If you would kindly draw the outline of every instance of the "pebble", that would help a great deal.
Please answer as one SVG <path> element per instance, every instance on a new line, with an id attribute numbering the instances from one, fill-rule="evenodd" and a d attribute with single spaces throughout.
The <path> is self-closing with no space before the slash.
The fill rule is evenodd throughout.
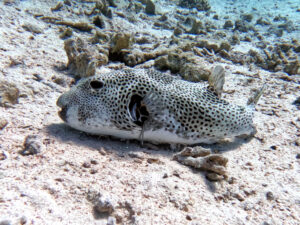
<path id="1" fill-rule="evenodd" d="M 0 130 L 4 129 L 8 123 L 8 121 L 6 119 L 2 118 L 0 118 Z"/>
<path id="2" fill-rule="evenodd" d="M 2 220 L 1 222 L 0 220 L 0 225 L 12 225 L 12 222 L 9 220 Z"/>
<path id="3" fill-rule="evenodd" d="M 92 165 L 88 162 L 85 162 L 81 165 L 85 168 L 90 168 L 91 166 Z"/>
<path id="4" fill-rule="evenodd" d="M 269 190 L 266 194 L 267 201 L 268 199 L 270 201 L 275 199 L 274 194 L 270 191 Z"/>
<path id="5" fill-rule="evenodd" d="M 99 213 L 106 213 L 110 214 L 115 210 L 116 204 L 114 200 L 109 196 L 98 193 L 98 194 L 95 195 L 91 200 L 94 206 L 94 210 Z"/>
<path id="6" fill-rule="evenodd" d="M 153 0 L 148 0 L 146 4 L 145 11 L 147 14 L 151 15 L 155 15 L 155 4 L 151 1 Z"/>
<path id="7" fill-rule="evenodd" d="M 33 33 L 38 34 L 43 33 L 43 29 L 40 27 L 34 24 L 28 23 L 24 23 L 22 26 L 25 30 L 30 32 Z"/>
<path id="8" fill-rule="evenodd" d="M 191 221 L 192 219 L 191 215 L 186 215 L 186 219 Z"/>
<path id="9" fill-rule="evenodd" d="M 4 151 L 1 151 L 0 154 L 0 161 L 3 160 L 7 159 L 8 157 L 8 152 Z"/>
<path id="10" fill-rule="evenodd" d="M 108 217 L 107 221 L 107 225 L 116 225 L 117 224 L 116 219 L 117 218 L 111 216 L 109 217 Z"/>
<path id="11" fill-rule="evenodd" d="M 25 139 L 23 146 L 24 146 L 23 150 L 19 153 L 24 156 L 28 155 L 32 155 L 37 154 L 43 151 L 44 146 L 41 140 L 41 139 L 42 138 L 37 135 L 28 135 Z"/>

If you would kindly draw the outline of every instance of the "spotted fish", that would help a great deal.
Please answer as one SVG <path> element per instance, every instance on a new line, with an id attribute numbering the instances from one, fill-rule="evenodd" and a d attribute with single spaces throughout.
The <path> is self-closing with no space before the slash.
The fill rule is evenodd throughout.
<path id="1" fill-rule="evenodd" d="M 209 79 L 209 85 L 201 83 L 192 83 L 171 75 L 166 74 L 153 70 L 135 69 L 121 70 L 98 74 L 92 77 L 82 79 L 69 91 L 59 97 L 57 104 L 61 109 L 59 115 L 70 127 L 89 133 L 99 135 L 107 135 L 125 139 L 134 139 L 143 140 L 154 143 L 188 144 L 205 143 L 213 143 L 225 138 L 238 136 L 244 134 L 250 134 L 254 131 L 253 122 L 254 107 L 262 91 L 249 101 L 248 106 L 238 106 L 221 99 L 224 82 L 224 69 L 218 65 L 213 71 Z"/>

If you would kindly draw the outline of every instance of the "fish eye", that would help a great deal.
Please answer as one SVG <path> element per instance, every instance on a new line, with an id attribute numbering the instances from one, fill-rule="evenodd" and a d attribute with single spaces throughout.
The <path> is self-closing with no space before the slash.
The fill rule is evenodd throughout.
<path id="1" fill-rule="evenodd" d="M 91 88 L 95 89 L 99 89 L 103 87 L 104 84 L 100 81 L 94 80 L 90 82 L 90 84 Z"/>

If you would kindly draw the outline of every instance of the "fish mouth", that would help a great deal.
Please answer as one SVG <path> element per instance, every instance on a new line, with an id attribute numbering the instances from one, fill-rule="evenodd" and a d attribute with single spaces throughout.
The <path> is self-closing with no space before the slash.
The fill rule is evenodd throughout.
<path id="1" fill-rule="evenodd" d="M 67 107 L 62 107 L 60 111 L 58 113 L 59 117 L 65 122 L 67 122 Z"/>

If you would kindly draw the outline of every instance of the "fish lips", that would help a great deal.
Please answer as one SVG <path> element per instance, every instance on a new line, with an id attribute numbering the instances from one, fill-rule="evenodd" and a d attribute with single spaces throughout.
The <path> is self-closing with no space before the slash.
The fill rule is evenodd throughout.
<path id="1" fill-rule="evenodd" d="M 59 117 L 65 122 L 67 122 L 67 106 L 65 98 L 66 94 L 62 94 L 64 95 L 61 95 L 58 99 L 56 103 L 61 109 L 58 113 Z"/>
<path id="2" fill-rule="evenodd" d="M 62 107 L 60 111 L 58 113 L 59 117 L 65 122 L 67 122 L 67 107 Z"/>

